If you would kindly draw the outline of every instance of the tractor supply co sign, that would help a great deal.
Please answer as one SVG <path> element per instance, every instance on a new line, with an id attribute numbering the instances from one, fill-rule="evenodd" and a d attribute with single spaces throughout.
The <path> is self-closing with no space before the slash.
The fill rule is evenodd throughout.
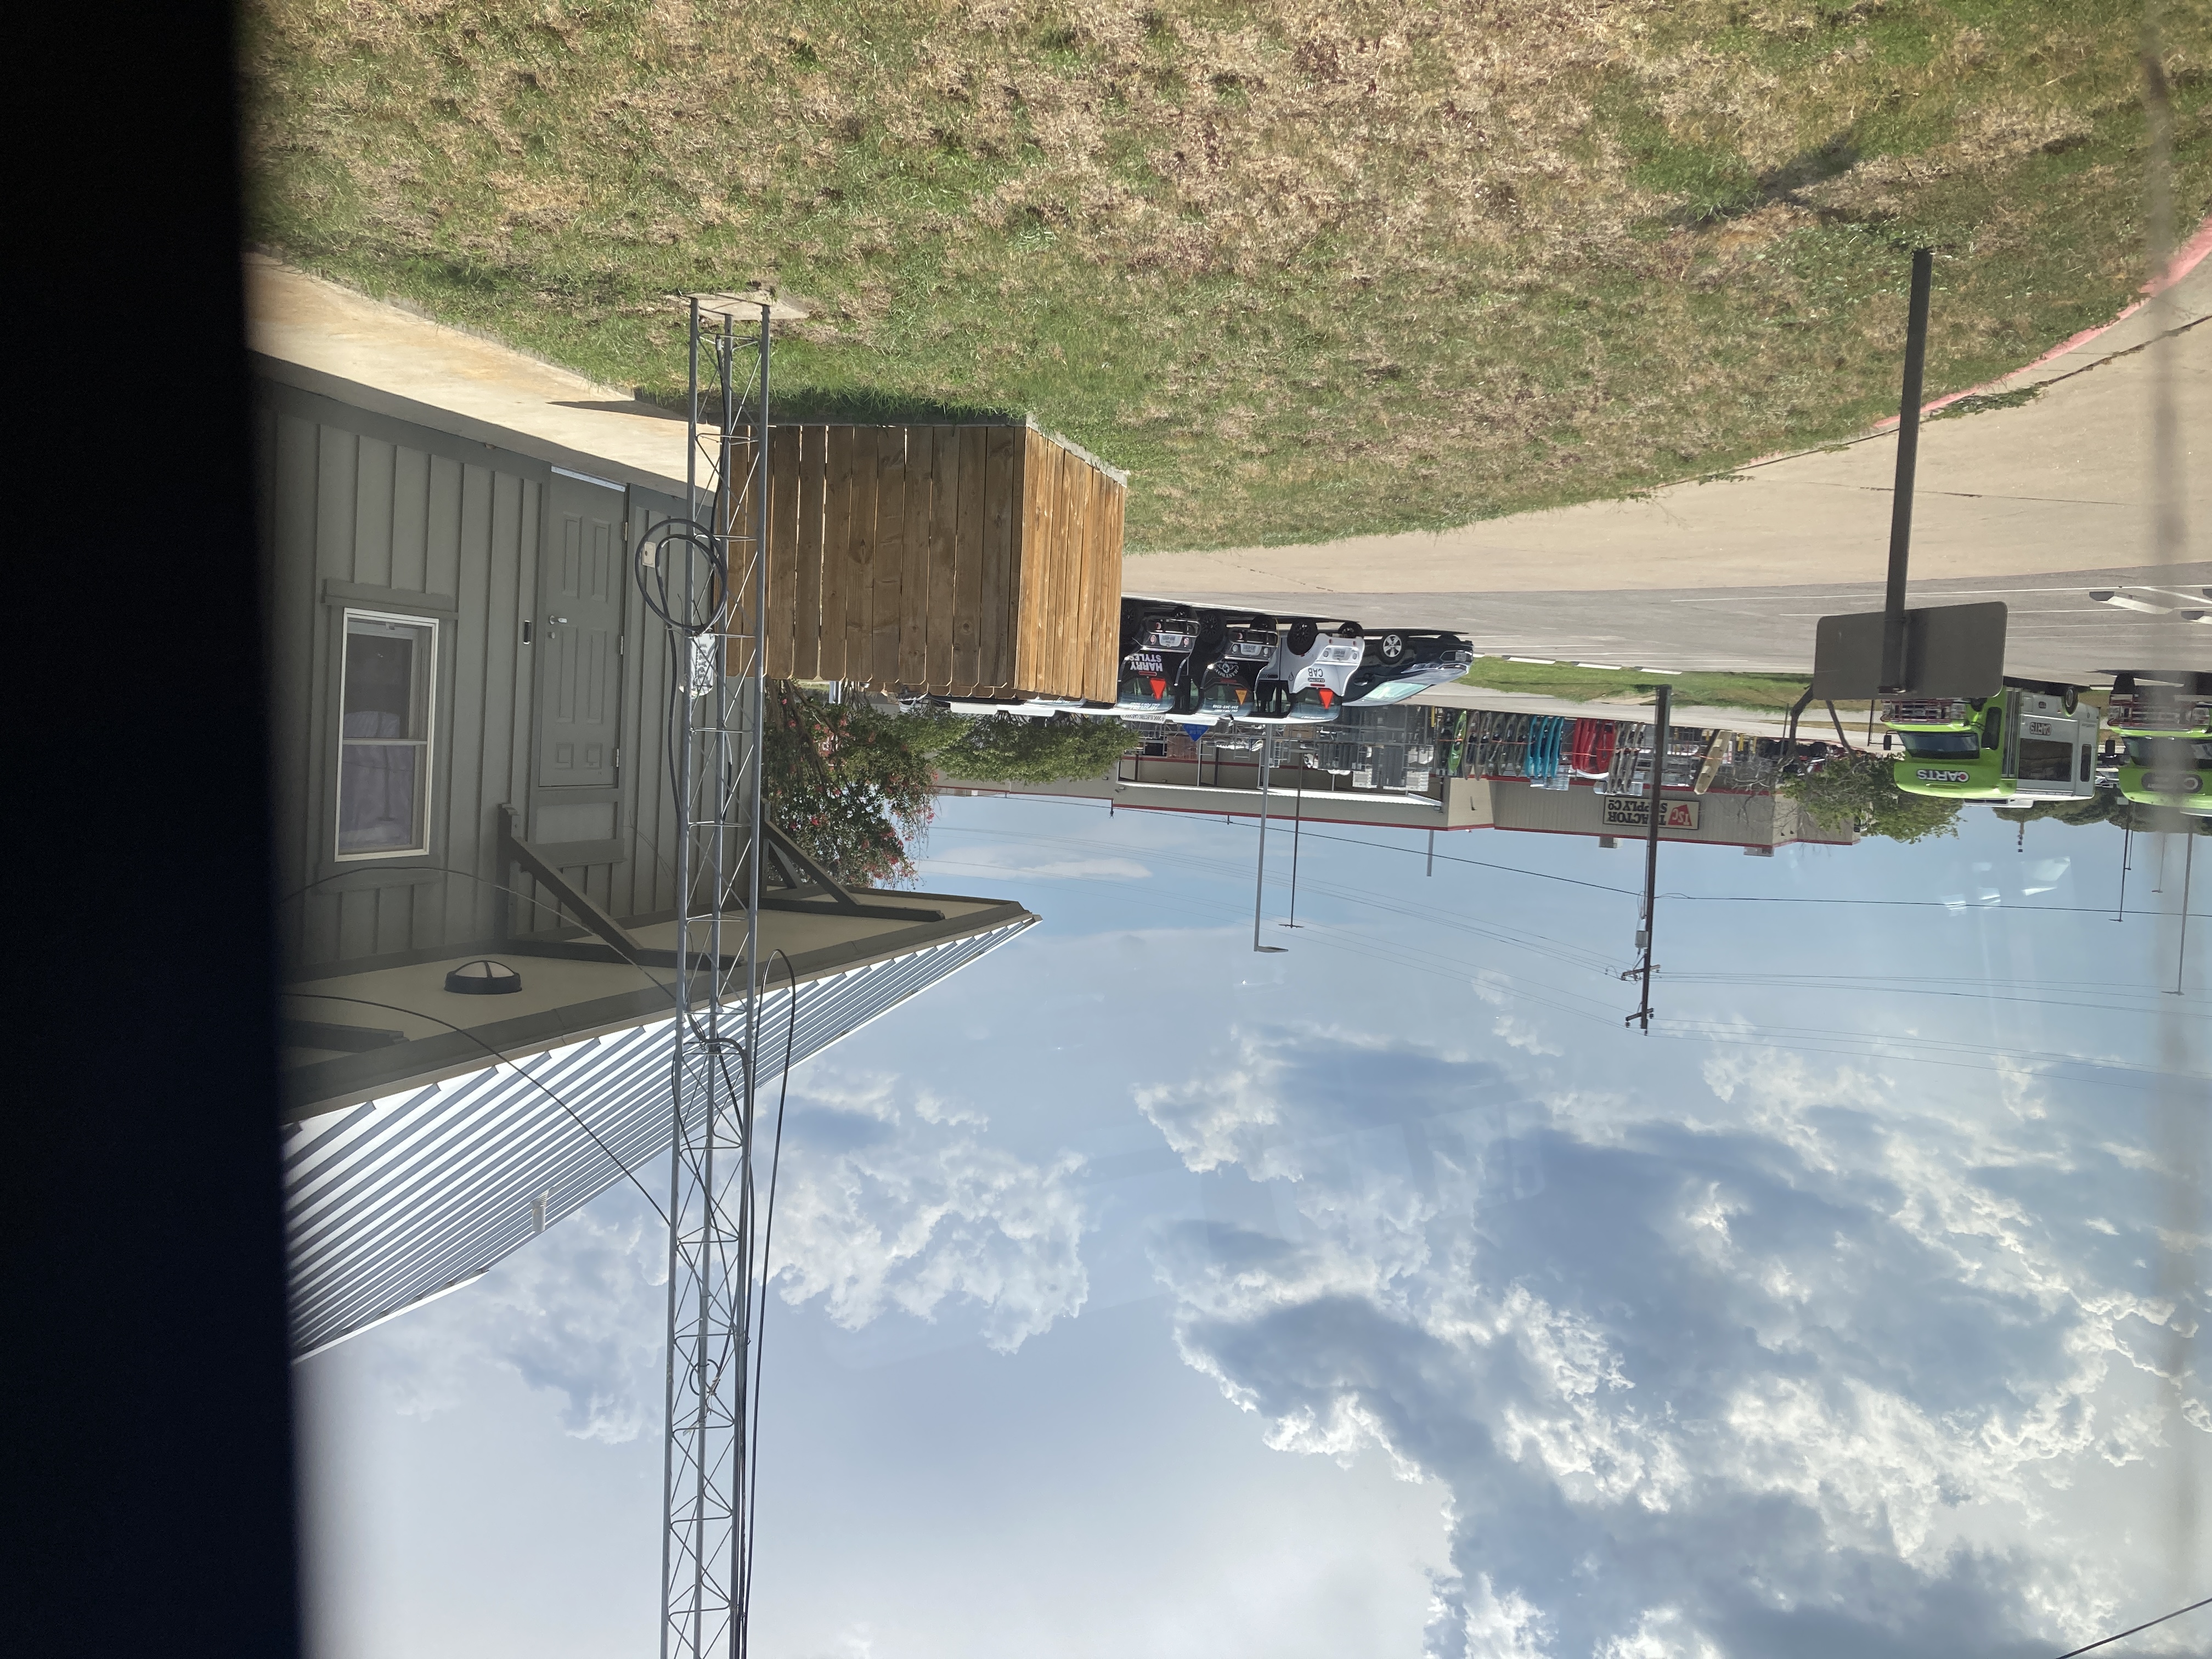
<path id="1" fill-rule="evenodd" d="M 1605 797 L 1604 822 L 1607 827 L 1649 827 L 1650 802 L 1647 796 L 1608 795 Z M 1661 829 L 1695 832 L 1698 827 L 1699 804 L 1694 801 L 1668 800 L 1662 803 Z"/>

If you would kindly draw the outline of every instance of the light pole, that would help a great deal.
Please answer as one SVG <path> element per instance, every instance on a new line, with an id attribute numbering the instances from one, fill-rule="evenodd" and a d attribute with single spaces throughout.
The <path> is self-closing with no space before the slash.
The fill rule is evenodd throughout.
<path id="1" fill-rule="evenodd" d="M 1289 919 L 1279 925 L 1286 928 L 1296 929 L 1295 913 L 1302 821 L 1303 781 L 1304 767 L 1303 762 L 1298 770 L 1297 784 L 1294 795 L 1293 862 L 1290 889 Z"/>
<path id="2" fill-rule="evenodd" d="M 1259 842 L 1256 872 L 1253 950 L 1261 953 L 1283 953 L 1286 948 L 1262 944 L 1260 939 L 1263 898 L 1266 837 L 1267 830 L 1268 789 L 1272 757 L 1272 732 L 1263 732 L 1260 763 L 1260 785 Z"/>

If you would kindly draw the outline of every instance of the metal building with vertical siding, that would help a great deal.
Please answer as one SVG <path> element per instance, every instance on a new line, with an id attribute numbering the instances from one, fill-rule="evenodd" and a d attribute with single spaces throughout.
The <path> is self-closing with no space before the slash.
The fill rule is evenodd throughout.
<path id="1" fill-rule="evenodd" d="M 311 1352 L 469 1280 L 629 1170 L 653 1188 L 668 1138 L 676 827 L 662 736 L 669 668 L 665 636 L 634 591 L 627 550 L 647 525 L 678 512 L 681 483 L 653 471 L 268 355 L 258 356 L 256 426 L 271 660 L 285 1027 L 286 1166 L 297 1351 Z M 1036 920 L 1017 902 L 952 896 L 849 892 L 796 854 L 777 859 L 786 885 L 761 918 L 762 948 L 790 973 L 766 1003 L 755 1073 L 765 1081 L 782 1065 L 782 1020 L 798 998 L 794 1059 L 811 1054 L 1024 930 Z"/>

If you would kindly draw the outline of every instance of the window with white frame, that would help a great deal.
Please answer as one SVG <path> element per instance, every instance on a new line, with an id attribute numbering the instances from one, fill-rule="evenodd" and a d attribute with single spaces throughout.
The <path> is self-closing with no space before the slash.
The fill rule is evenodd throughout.
<path id="1" fill-rule="evenodd" d="M 427 852 L 437 624 L 420 618 L 349 611 L 344 614 L 336 849 L 338 859 L 386 857 Z"/>

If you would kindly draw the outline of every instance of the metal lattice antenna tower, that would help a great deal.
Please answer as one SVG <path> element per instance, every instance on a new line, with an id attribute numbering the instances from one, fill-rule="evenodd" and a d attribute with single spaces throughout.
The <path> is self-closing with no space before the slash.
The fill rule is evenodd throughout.
<path id="1" fill-rule="evenodd" d="M 770 319 L 795 313 L 763 294 L 696 296 L 690 302 L 686 520 L 649 528 L 636 550 L 639 583 L 670 630 L 672 746 L 682 830 L 677 856 L 676 976 L 678 1009 L 672 1058 L 672 1119 L 660 1655 L 663 1659 L 741 1659 L 746 1651 L 752 1534 L 749 1484 L 753 1425 L 747 1370 L 753 1342 L 754 1219 L 753 1134 L 760 944 L 757 920 L 765 670 Z M 702 350 L 720 396 L 712 424 L 702 425 Z M 741 940 L 726 939 L 730 923 L 742 920 Z"/>

